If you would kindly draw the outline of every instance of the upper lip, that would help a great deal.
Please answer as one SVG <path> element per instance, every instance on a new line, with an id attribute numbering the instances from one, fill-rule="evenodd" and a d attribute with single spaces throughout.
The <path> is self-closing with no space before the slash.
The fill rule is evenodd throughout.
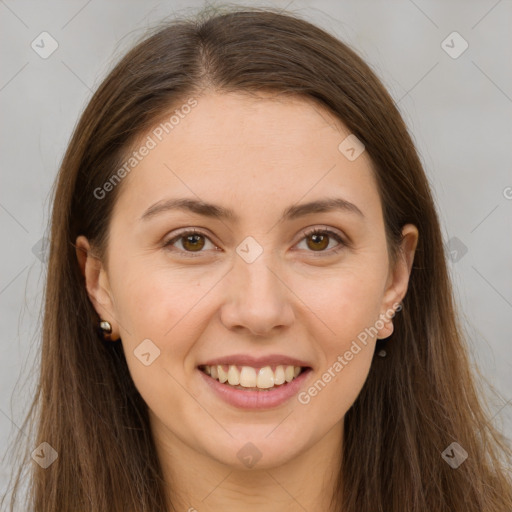
<path id="1" fill-rule="evenodd" d="M 231 365 L 258 367 L 277 365 L 304 367 L 311 367 L 308 363 L 299 359 L 279 354 L 274 354 L 265 356 L 257 357 L 245 354 L 232 354 L 234 355 L 224 356 L 209 360 L 199 365 L 200 366 Z"/>

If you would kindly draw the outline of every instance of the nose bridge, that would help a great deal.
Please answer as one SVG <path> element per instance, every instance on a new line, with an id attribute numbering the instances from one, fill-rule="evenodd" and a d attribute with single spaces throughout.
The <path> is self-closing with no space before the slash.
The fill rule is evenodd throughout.
<path id="1" fill-rule="evenodd" d="M 254 261 L 246 260 L 241 257 L 236 261 L 235 265 L 238 299 L 245 302 L 245 307 L 252 309 L 253 307 L 260 311 L 267 309 L 269 310 L 277 306 L 283 300 L 281 287 L 282 285 L 274 273 L 270 269 L 276 266 L 270 250 L 265 250 Z"/>
<path id="2" fill-rule="evenodd" d="M 243 292 L 243 296 L 247 298 L 264 299 L 267 301 L 274 300 L 275 296 L 281 294 L 279 289 L 280 284 L 274 272 L 271 271 L 272 266 L 276 266 L 269 251 L 263 253 L 252 262 L 248 262 L 239 257 L 236 263 L 237 280 L 239 280 L 240 288 Z"/>
<path id="3" fill-rule="evenodd" d="M 278 277 L 279 271 L 274 269 L 279 268 L 270 250 L 263 250 L 262 245 L 260 250 L 253 239 L 239 244 L 233 270 L 230 274 L 228 296 L 233 299 L 223 306 L 223 321 L 227 327 L 243 326 L 255 333 L 263 334 L 277 326 L 286 325 L 292 320 L 291 308 L 287 295 L 287 288 Z"/>

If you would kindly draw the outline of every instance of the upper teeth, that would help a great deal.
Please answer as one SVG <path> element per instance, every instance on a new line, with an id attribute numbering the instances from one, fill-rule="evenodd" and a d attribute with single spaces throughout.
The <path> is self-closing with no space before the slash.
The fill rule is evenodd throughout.
<path id="1" fill-rule="evenodd" d="M 248 366 L 241 366 L 240 369 L 235 365 L 223 366 L 225 365 L 217 365 L 209 366 L 207 365 L 203 367 L 205 372 L 213 378 L 218 380 L 222 383 L 226 382 L 231 385 L 235 386 L 239 385 L 243 387 L 257 387 L 262 389 L 266 389 L 292 381 L 301 371 L 301 367 L 295 367 L 291 365 L 286 366 L 280 365 L 275 368 L 275 372 L 269 365 L 261 368 L 255 368 Z"/>

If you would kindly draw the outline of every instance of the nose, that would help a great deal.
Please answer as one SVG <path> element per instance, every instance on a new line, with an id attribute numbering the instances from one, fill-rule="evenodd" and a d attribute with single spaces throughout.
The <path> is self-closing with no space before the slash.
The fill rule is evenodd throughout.
<path id="1" fill-rule="evenodd" d="M 248 263 L 241 258 L 236 258 L 233 269 L 225 278 L 225 291 L 227 299 L 222 306 L 220 315 L 223 325 L 229 330 L 246 330 L 255 336 L 271 336 L 273 331 L 281 331 L 293 324 L 294 314 L 290 300 L 293 293 L 286 285 L 284 278 L 279 271 L 271 267 L 277 267 L 264 252 L 254 262 Z"/>

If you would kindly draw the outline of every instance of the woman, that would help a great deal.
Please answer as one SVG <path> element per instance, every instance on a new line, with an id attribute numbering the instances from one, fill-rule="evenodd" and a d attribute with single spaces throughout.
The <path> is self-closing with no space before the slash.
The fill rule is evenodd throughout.
<path id="1" fill-rule="evenodd" d="M 40 383 L 29 418 L 38 425 L 28 504 L 32 511 L 290 511 L 503 512 L 512 510 L 512 486 L 503 466 L 512 455 L 506 439 L 494 429 L 478 395 L 455 310 L 437 215 L 427 180 L 412 141 L 391 97 L 367 65 L 347 46 L 320 29 L 292 15 L 268 9 L 229 9 L 167 24 L 135 46 L 104 80 L 80 119 L 61 166 L 55 190 L 45 308 Z"/>

